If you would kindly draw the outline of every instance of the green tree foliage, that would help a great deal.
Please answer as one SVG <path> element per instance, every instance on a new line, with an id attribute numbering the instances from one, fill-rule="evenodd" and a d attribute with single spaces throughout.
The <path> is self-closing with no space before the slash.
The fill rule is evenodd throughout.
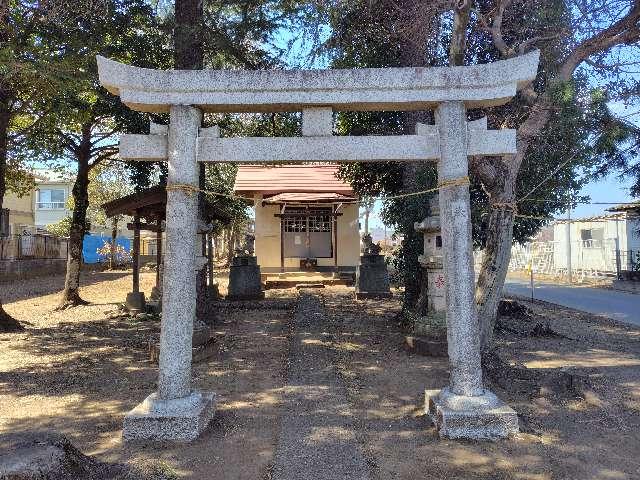
<path id="1" fill-rule="evenodd" d="M 66 238 L 70 237 L 72 222 L 72 216 L 67 216 L 62 219 L 54 224 L 50 224 L 46 226 L 46 230 L 50 233 L 56 236 Z"/>
<path id="2" fill-rule="evenodd" d="M 22 162 L 25 150 L 23 143 L 33 128 L 48 110 L 47 97 L 59 90 L 64 80 L 66 65 L 56 49 L 42 40 L 48 27 L 54 23 L 68 19 L 71 12 L 81 11 L 94 6 L 82 0 L 74 3 L 74 9 L 69 9 L 70 4 L 61 0 L 56 2 L 45 0 L 41 2 L 34 2 L 18 0 L 6 0 L 0 3 L 0 207 L 1 209 L 7 187 L 19 194 L 24 194 L 32 180 L 25 173 Z M 19 331 L 23 328 L 3 310 L 0 297 L 0 331 Z"/>
<path id="3" fill-rule="evenodd" d="M 154 21 L 153 11 L 143 0 L 104 0 L 99 11 L 80 12 L 66 21 L 48 25 L 42 35 L 43 40 L 55 50 L 66 66 L 66 75 L 61 87 L 47 99 L 47 112 L 30 131 L 27 144 L 30 152 L 38 153 L 40 158 L 55 159 L 49 162 L 68 165 L 77 174 L 73 189 L 74 206 L 71 224 L 67 276 L 61 302 L 61 308 L 82 303 L 79 293 L 79 275 L 82 258 L 82 244 L 86 229 L 89 204 L 88 188 L 91 170 L 116 154 L 116 135 L 123 131 L 139 131 L 148 129 L 146 118 L 127 108 L 115 97 L 99 86 L 95 58 L 98 54 L 129 63 L 150 67 L 165 67 L 167 59 L 162 47 L 165 40 Z"/>

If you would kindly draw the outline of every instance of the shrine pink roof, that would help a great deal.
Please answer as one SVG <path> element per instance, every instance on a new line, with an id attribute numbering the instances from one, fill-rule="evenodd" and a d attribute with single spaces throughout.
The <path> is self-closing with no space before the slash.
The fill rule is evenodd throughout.
<path id="1" fill-rule="evenodd" d="M 234 192 L 247 196 L 252 196 L 256 193 L 260 193 L 266 196 L 281 193 L 316 193 L 320 192 L 335 193 L 348 196 L 353 196 L 353 192 L 349 184 L 335 177 L 338 170 L 338 165 L 292 165 L 272 166 L 240 165 L 237 174 L 234 187 Z"/>

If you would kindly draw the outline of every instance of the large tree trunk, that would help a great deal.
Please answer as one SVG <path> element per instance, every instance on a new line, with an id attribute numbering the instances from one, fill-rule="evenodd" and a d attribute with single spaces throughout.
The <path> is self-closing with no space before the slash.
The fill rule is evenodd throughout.
<path id="1" fill-rule="evenodd" d="M 202 0 L 175 0 L 175 9 L 174 48 L 174 65 L 176 69 L 197 70 L 203 69 L 204 63 L 204 57 L 202 37 L 202 32 L 204 21 L 203 8 L 203 4 Z"/>
<path id="2" fill-rule="evenodd" d="M 422 242 L 422 235 L 415 231 L 413 227 L 413 219 L 409 219 L 402 225 L 403 243 L 403 251 L 405 259 L 405 268 L 403 274 L 404 293 L 402 310 L 414 312 L 419 299 L 422 288 L 422 281 L 421 268 L 418 259 Z M 416 180 L 417 176 L 418 166 L 414 163 L 406 163 L 403 167 L 403 192 L 414 192 L 418 189 Z M 406 131 L 415 131 L 416 118 L 415 111 L 407 115 Z"/>
<path id="3" fill-rule="evenodd" d="M 484 350 L 491 347 L 499 302 L 502 296 L 502 291 L 510 260 L 513 233 L 515 189 L 516 174 L 512 171 L 512 164 L 499 158 L 477 159 L 471 162 L 471 170 L 482 181 L 489 198 L 491 208 L 486 229 L 487 235 L 483 258 L 476 287 L 475 298 L 478 310 L 478 318 L 481 335 L 481 348 Z"/>
<path id="4" fill-rule="evenodd" d="M 82 253 L 84 236 L 86 232 L 86 215 L 88 206 L 89 162 L 91 155 L 90 151 L 91 143 L 91 124 L 84 124 L 81 131 L 82 139 L 76 153 L 78 169 L 72 192 L 74 203 L 70 233 L 68 257 L 64 290 L 61 297 L 61 302 L 57 309 L 63 309 L 88 303 L 81 298 L 79 293 L 82 262 Z"/>
<path id="5" fill-rule="evenodd" d="M 540 135 L 550 118 L 551 107 L 548 95 L 542 94 L 531 108 L 531 113 L 517 131 L 517 152 L 514 158 L 486 158 L 472 162 L 471 169 L 481 180 L 486 192 L 489 196 L 490 208 L 487 236 L 483 259 L 476 287 L 475 297 L 478 308 L 478 318 L 481 334 L 481 347 L 483 351 L 491 348 L 498 307 L 501 298 L 510 260 L 513 237 L 513 226 L 517 207 L 514 203 L 516 199 L 516 183 L 519 170 L 529 147 L 536 137 Z"/>
<path id="6" fill-rule="evenodd" d="M 4 89 L 0 81 L 0 211 L 2 210 L 3 202 L 6 191 L 6 182 L 8 135 L 9 124 L 11 114 L 9 104 L 9 93 L 8 89 Z M 0 296 L 0 332 L 12 332 L 23 331 L 24 327 L 16 320 L 5 311 L 2 305 L 2 299 Z"/>

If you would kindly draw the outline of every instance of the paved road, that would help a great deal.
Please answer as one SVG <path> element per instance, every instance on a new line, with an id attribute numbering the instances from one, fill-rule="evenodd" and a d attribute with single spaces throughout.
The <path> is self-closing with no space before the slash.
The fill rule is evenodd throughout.
<path id="1" fill-rule="evenodd" d="M 534 285 L 534 298 L 576 309 L 596 314 L 601 314 L 620 321 L 640 326 L 640 295 L 604 289 L 575 286 L 558 285 L 547 283 L 536 283 Z M 520 279 L 507 279 L 505 286 L 507 293 L 515 294 L 529 297 L 531 293 L 529 281 Z"/>

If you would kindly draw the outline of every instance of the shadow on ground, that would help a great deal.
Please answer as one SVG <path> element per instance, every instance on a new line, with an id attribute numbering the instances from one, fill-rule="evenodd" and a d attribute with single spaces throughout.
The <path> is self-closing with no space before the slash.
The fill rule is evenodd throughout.
<path id="1" fill-rule="evenodd" d="M 520 413 L 523 432 L 513 439 L 492 443 L 440 440 L 422 410 L 424 388 L 440 388 L 447 383 L 448 367 L 447 360 L 410 355 L 402 349 L 402 334 L 393 319 L 399 307 L 399 300 L 355 301 L 346 288 L 326 288 L 323 294 L 327 317 L 314 319 L 323 324 L 323 335 L 299 333 L 308 343 L 308 355 L 328 355 L 344 387 L 347 401 L 342 407 L 308 412 L 316 419 L 324 417 L 328 420 L 314 425 L 305 442 L 336 442 L 345 436 L 355 439 L 374 479 L 509 479 L 518 480 L 593 479 L 639 479 L 637 462 L 640 452 L 640 330 L 563 309 L 544 309 L 553 329 L 565 335 L 559 338 L 501 335 L 498 340 L 502 358 L 544 369 L 566 364 L 590 378 L 591 387 L 582 398 L 529 397 L 493 388 Z M 98 317 L 80 320 L 82 310 L 70 310 L 63 321 L 42 325 L 35 317 L 27 334 L 0 337 L 0 431 L 51 429 L 68 436 L 84 453 L 94 454 L 104 461 L 138 464 L 162 460 L 180 478 L 209 479 L 270 479 L 286 409 L 284 398 L 290 361 L 294 290 L 269 293 L 280 300 L 267 299 L 264 304 L 218 304 L 220 322 L 215 328 L 220 344 L 219 356 L 193 368 L 194 386 L 218 392 L 219 404 L 215 419 L 198 441 L 184 445 L 121 444 L 122 416 L 155 388 L 156 367 L 147 361 L 147 337 L 159 328 L 154 322 L 131 323 Z M 322 395 L 326 388 L 319 374 L 315 391 Z M 331 431 L 330 424 L 350 426 Z M 119 278 L 124 290 L 129 278 Z"/>

